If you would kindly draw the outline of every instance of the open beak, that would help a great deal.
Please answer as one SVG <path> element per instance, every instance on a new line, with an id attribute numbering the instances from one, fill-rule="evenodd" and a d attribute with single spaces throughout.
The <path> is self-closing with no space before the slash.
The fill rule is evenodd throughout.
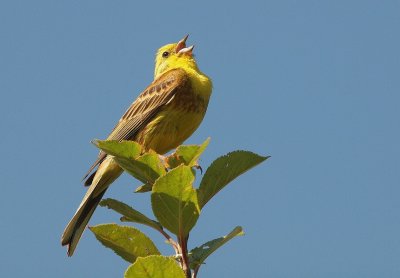
<path id="1" fill-rule="evenodd" d="M 186 41 L 189 35 L 187 35 L 177 43 L 175 51 L 178 54 L 187 54 L 192 55 L 192 51 L 194 47 L 195 46 L 186 47 Z"/>
<path id="2" fill-rule="evenodd" d="M 181 49 L 182 49 L 186 47 L 186 41 L 189 35 L 187 35 L 177 43 L 175 51 L 176 51 L 177 54 Z"/>

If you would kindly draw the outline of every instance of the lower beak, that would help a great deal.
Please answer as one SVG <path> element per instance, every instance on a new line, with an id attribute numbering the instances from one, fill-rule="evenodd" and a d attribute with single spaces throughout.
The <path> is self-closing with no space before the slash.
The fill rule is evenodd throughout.
<path id="1" fill-rule="evenodd" d="M 193 46 L 183 48 L 177 52 L 179 53 L 177 54 L 187 54 L 191 56 L 192 54 L 193 48 L 194 50 L 194 45 L 191 45 Z"/>

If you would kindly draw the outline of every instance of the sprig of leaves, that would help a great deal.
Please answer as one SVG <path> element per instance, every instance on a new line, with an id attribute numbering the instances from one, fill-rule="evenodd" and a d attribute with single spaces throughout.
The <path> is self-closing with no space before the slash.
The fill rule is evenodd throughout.
<path id="1" fill-rule="evenodd" d="M 242 228 L 238 226 L 227 235 L 207 242 L 200 246 L 195 248 L 188 252 L 187 242 L 191 229 L 195 226 L 203 208 L 214 196 L 240 175 L 269 158 L 247 151 L 234 151 L 218 158 L 208 167 L 197 189 L 193 186 L 195 178 L 195 169 L 199 167 L 198 161 L 200 156 L 209 144 L 209 137 L 205 142 L 199 145 L 193 145 L 179 146 L 174 153 L 166 157 L 162 157 L 153 151 L 145 152 L 139 144 L 129 141 L 120 142 L 95 140 L 94 144 L 105 153 L 112 155 L 121 168 L 143 183 L 135 192 L 146 192 L 151 191 L 151 201 L 153 213 L 157 220 L 153 220 L 125 203 L 112 199 L 106 199 L 101 201 L 100 205 L 113 210 L 121 215 L 121 222 L 132 222 L 150 227 L 161 233 L 174 248 L 176 253 L 175 258 L 162 256 L 154 244 L 146 235 L 136 228 L 114 224 L 103 224 L 89 228 L 101 243 L 132 264 L 125 273 L 125 278 L 136 277 L 189 277 L 192 269 L 194 278 L 207 258 L 220 247 L 235 237 L 243 234 Z M 176 241 L 168 234 L 167 230 L 176 236 Z"/>

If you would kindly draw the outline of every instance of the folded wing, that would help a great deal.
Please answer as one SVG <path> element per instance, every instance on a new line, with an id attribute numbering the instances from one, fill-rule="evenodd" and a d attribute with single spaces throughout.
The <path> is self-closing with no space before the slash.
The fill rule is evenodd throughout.
<path id="1" fill-rule="evenodd" d="M 163 108 L 166 105 L 181 91 L 188 86 L 189 79 L 185 71 L 181 69 L 173 69 L 163 74 L 149 85 L 138 97 L 127 110 L 107 138 L 107 140 L 115 140 L 119 141 L 126 140 L 135 140 L 137 135 Z M 100 164 L 108 154 L 100 152 L 98 157 L 83 179 L 86 179 L 96 166 Z M 90 185 L 93 174 L 85 181 L 85 185 Z"/>

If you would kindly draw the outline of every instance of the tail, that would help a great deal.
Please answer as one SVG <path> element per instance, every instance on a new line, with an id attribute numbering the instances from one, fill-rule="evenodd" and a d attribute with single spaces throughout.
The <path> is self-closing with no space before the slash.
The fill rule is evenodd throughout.
<path id="1" fill-rule="evenodd" d="M 87 192 L 73 217 L 67 225 L 61 238 L 61 244 L 68 246 L 67 256 L 72 256 L 84 230 L 95 210 L 110 184 L 121 175 L 123 170 L 121 169 L 111 156 L 108 156 L 100 165 Z"/>

